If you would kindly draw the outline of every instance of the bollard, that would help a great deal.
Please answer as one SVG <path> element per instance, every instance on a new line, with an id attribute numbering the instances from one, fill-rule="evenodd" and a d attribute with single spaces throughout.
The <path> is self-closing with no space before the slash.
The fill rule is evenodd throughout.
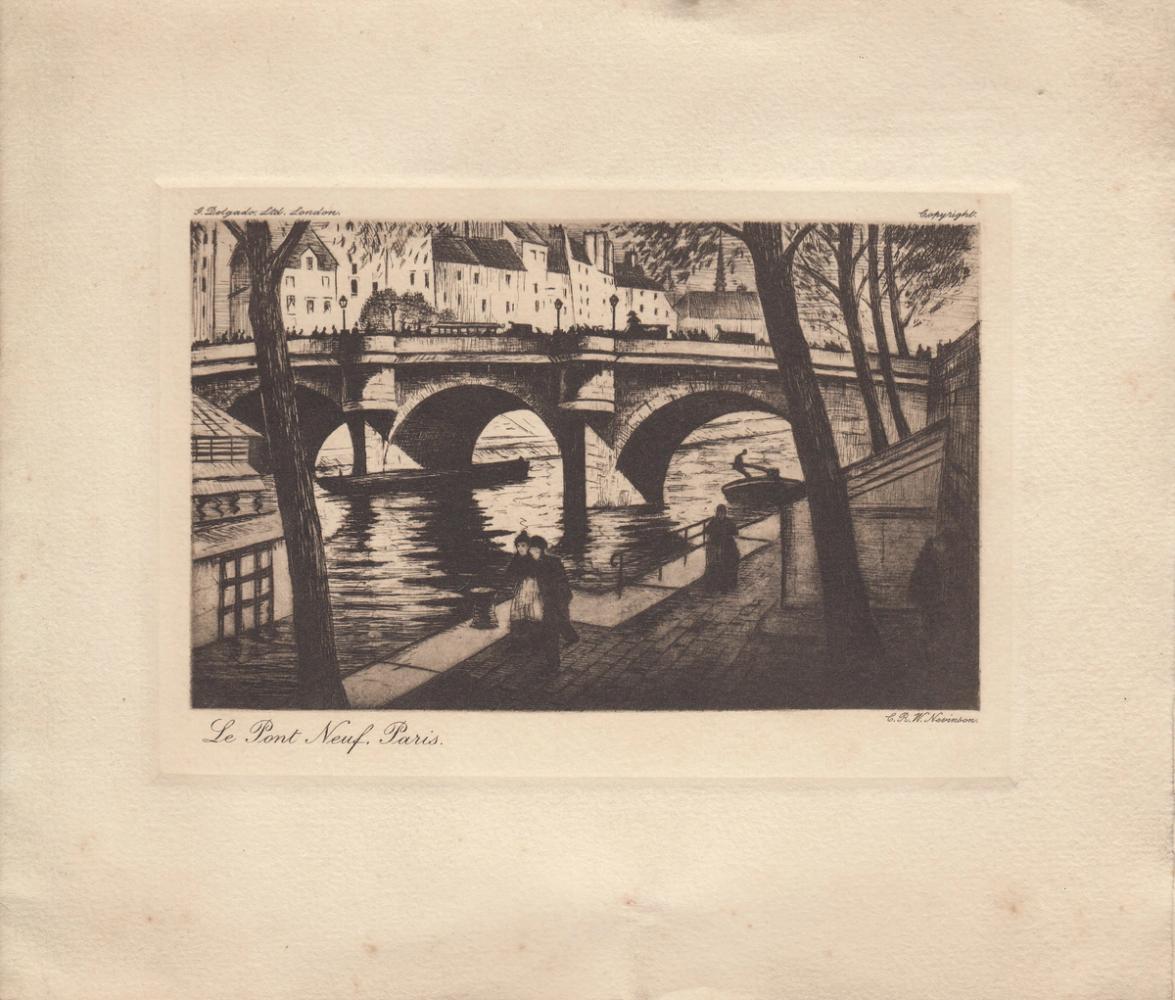
<path id="1" fill-rule="evenodd" d="M 471 623 L 472 627 L 480 629 L 494 629 L 498 626 L 493 602 L 495 591 L 490 587 L 476 587 L 469 590 L 474 606 L 474 611 Z"/>

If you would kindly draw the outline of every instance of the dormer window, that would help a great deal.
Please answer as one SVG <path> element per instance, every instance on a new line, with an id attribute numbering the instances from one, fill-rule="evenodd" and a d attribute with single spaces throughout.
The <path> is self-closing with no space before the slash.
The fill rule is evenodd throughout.
<path id="1" fill-rule="evenodd" d="M 313 254 L 308 254 L 305 260 L 305 268 L 309 270 L 314 270 L 314 262 L 315 260 Z"/>

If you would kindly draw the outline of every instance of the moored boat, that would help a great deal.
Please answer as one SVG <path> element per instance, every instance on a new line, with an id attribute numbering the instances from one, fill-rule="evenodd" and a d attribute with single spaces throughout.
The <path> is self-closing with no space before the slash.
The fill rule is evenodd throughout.
<path id="1" fill-rule="evenodd" d="M 802 498 L 806 493 L 806 486 L 803 480 L 792 479 L 773 475 L 763 476 L 747 477 L 725 484 L 722 488 L 723 494 L 732 505 L 745 508 L 758 509 L 770 509 Z"/>
<path id="2" fill-rule="evenodd" d="M 317 482 L 325 491 L 340 495 L 366 495 L 409 490 L 450 482 L 458 482 L 473 486 L 491 486 L 524 478 L 530 469 L 527 459 L 518 459 L 476 464 L 462 469 L 411 469 L 387 470 L 360 476 L 319 476 Z"/>

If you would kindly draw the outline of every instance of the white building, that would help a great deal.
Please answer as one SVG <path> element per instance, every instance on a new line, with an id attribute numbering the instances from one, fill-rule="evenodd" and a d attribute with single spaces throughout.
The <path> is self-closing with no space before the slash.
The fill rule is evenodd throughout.
<path id="1" fill-rule="evenodd" d="M 338 303 L 337 260 L 314 227 L 309 226 L 290 254 L 280 282 L 279 298 L 283 321 L 287 332 L 306 335 L 316 328 L 329 330 L 332 325 L 342 326 Z M 230 261 L 231 273 L 229 299 L 231 328 L 252 337 L 252 329 L 248 314 L 248 303 L 252 280 L 249 263 L 242 247 L 238 244 L 234 249 Z M 276 249 L 291 229 L 290 225 L 270 223 L 271 248 Z"/>
<path id="2" fill-rule="evenodd" d="M 629 250 L 622 262 L 618 262 L 615 267 L 616 292 L 621 300 L 617 308 L 617 328 L 622 329 L 627 325 L 629 312 L 634 313 L 641 324 L 656 326 L 666 326 L 670 333 L 678 328 L 679 323 L 676 308 L 671 304 L 669 294 L 661 283 L 647 276 L 641 266 L 636 262 L 635 255 Z"/>
<path id="3" fill-rule="evenodd" d="M 527 269 L 510 242 L 504 239 L 433 233 L 407 240 L 401 255 L 387 254 L 387 286 L 400 295 L 419 293 L 441 314 L 459 323 L 504 325 L 513 322 L 523 322 L 521 304 Z M 527 309 L 528 318 L 534 315 L 533 309 Z"/>

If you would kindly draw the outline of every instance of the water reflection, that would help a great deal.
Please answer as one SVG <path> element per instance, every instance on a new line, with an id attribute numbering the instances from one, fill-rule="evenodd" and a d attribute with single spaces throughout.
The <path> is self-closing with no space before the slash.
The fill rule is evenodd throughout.
<path id="1" fill-rule="evenodd" d="M 688 441 L 675 456 L 666 479 L 664 506 L 589 511 L 584 537 L 565 538 L 561 504 L 562 465 L 558 459 L 532 457 L 527 480 L 476 489 L 452 482 L 411 492 L 352 498 L 317 491 L 328 567 L 341 667 L 346 674 L 468 616 L 466 593 L 472 585 L 498 585 L 513 537 L 521 527 L 549 538 L 576 586 L 597 590 L 614 585 L 616 571 L 609 562 L 616 551 L 625 550 L 626 576 L 673 554 L 673 530 L 709 516 L 722 499 L 721 486 L 735 477 L 729 464 L 741 445 L 729 437 L 716 441 Z M 251 705 L 277 704 L 292 688 L 292 644 L 287 621 L 245 640 L 213 644 L 193 653 L 195 703 Z M 755 424 L 752 450 L 789 475 L 799 475 L 788 425 L 772 420 Z"/>

